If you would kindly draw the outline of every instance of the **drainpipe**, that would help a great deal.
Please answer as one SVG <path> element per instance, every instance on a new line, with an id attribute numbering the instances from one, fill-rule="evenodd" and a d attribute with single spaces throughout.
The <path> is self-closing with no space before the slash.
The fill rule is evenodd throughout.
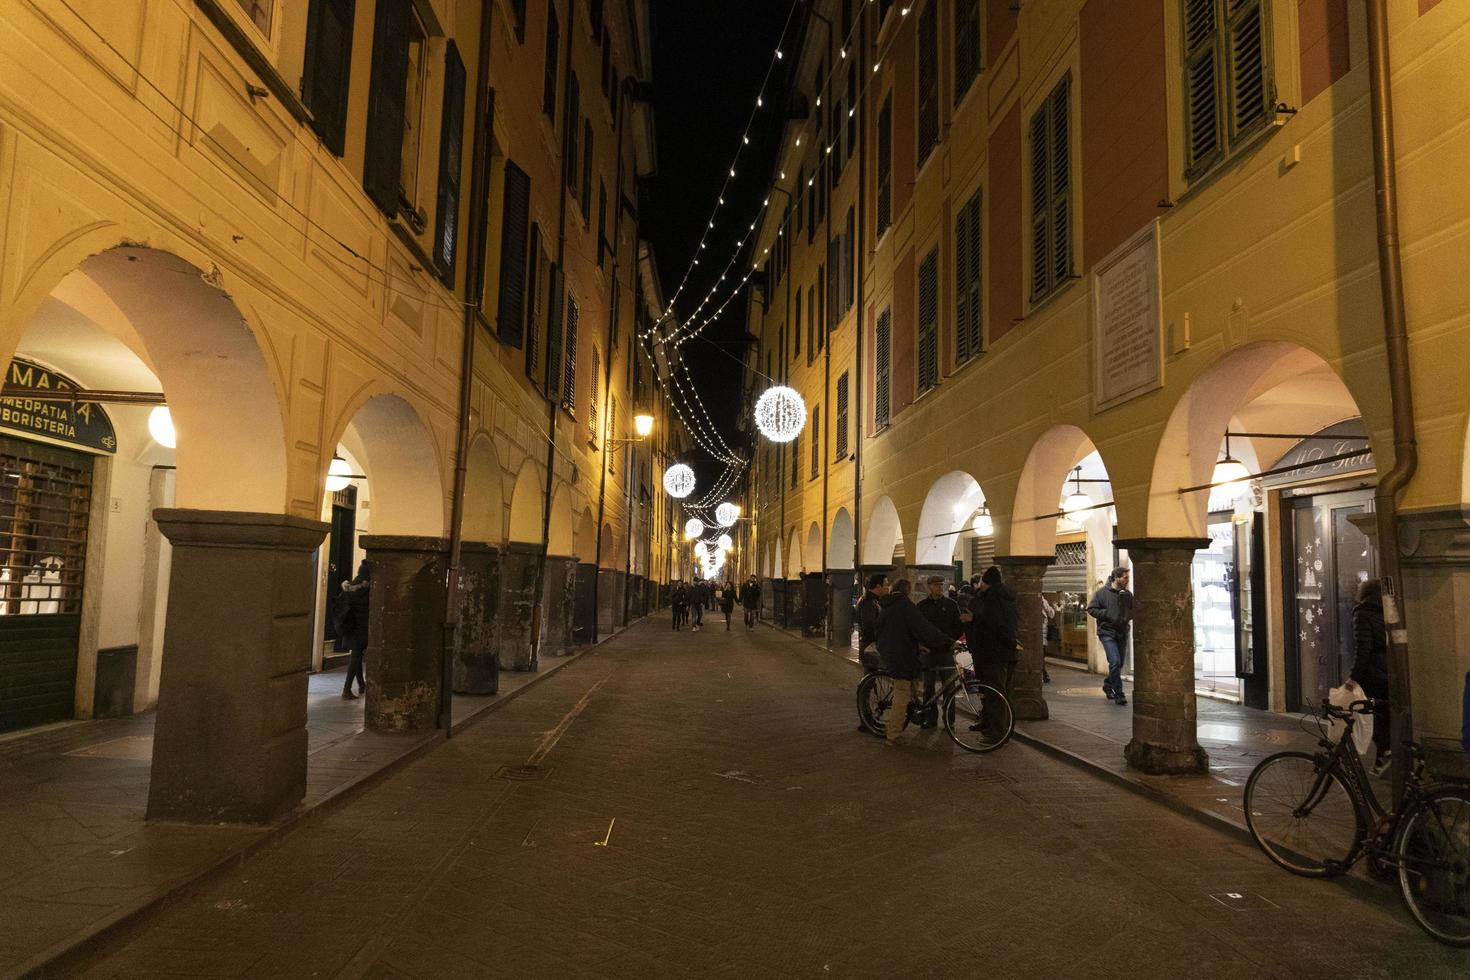
<path id="1" fill-rule="evenodd" d="M 1395 804 L 1403 800 L 1409 765 L 1407 746 L 1413 734 L 1407 623 L 1404 615 L 1398 527 L 1398 496 L 1414 475 L 1418 463 L 1400 253 L 1387 4 L 1385 0 L 1368 0 L 1368 49 L 1379 268 L 1394 438 L 1394 467 L 1378 482 L 1375 505 L 1389 651 L 1393 746 L 1392 781 Z"/>
<path id="2" fill-rule="evenodd" d="M 491 45 L 491 0 L 481 0 L 477 80 L 472 155 L 468 234 L 464 289 L 464 310 L 460 389 L 445 604 L 441 642 L 441 694 L 439 726 L 449 738 L 452 726 L 453 650 L 460 620 L 458 596 L 463 535 L 475 349 L 484 283 L 484 248 L 488 224 L 486 172 L 488 168 L 489 116 L 494 106 L 489 82 Z"/>

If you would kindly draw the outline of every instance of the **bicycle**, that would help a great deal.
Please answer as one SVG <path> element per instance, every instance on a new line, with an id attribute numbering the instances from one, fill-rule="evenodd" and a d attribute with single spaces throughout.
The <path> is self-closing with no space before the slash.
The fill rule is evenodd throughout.
<path id="1" fill-rule="evenodd" d="M 947 734 L 960 748 L 973 753 L 991 752 L 1009 741 L 1014 725 L 1014 715 L 1009 701 L 1001 691 L 978 681 L 972 670 L 951 663 L 934 667 L 949 674 L 930 698 L 915 697 L 909 704 L 907 722 L 919 725 L 925 713 L 937 708 Z M 886 737 L 885 717 L 892 705 L 894 676 L 880 670 L 864 676 L 856 689 L 859 719 L 865 730 L 880 737 Z M 987 733 L 987 719 L 994 729 Z"/>
<path id="2" fill-rule="evenodd" d="M 1320 753 L 1289 751 L 1269 755 L 1252 771 L 1244 791 L 1245 820 L 1255 842 L 1274 863 L 1294 874 L 1325 879 L 1347 872 L 1365 853 L 1375 868 L 1395 874 L 1406 905 L 1421 928 L 1436 940 L 1452 946 L 1470 946 L 1470 784 L 1454 782 L 1428 786 L 1423 777 L 1423 758 L 1420 746 L 1410 743 L 1412 762 L 1403 806 L 1391 813 L 1378 801 L 1351 737 L 1356 715 L 1372 711 L 1372 701 L 1359 700 L 1345 709 L 1325 704 L 1318 720 Z M 1328 718 L 1342 721 L 1345 728 L 1335 743 L 1320 728 Z"/>

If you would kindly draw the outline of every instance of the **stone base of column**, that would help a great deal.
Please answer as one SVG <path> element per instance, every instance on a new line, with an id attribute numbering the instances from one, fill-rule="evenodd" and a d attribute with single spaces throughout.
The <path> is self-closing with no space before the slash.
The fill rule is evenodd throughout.
<path id="1" fill-rule="evenodd" d="M 497 547 L 477 542 L 463 542 L 461 548 L 459 623 L 453 668 L 453 689 L 455 693 L 490 696 L 499 692 L 499 632 L 497 626 L 500 589 L 500 556 Z"/>
<path id="2" fill-rule="evenodd" d="M 546 558 L 540 656 L 551 657 L 565 656 L 570 650 L 573 642 L 577 563 L 575 557 L 553 557 Z"/>
<path id="3" fill-rule="evenodd" d="M 830 583 L 830 596 L 829 605 L 831 617 L 831 627 L 828 633 L 829 648 L 838 649 L 850 648 L 852 641 L 853 615 L 852 592 L 856 574 L 851 570 L 834 570 L 829 573 Z"/>
<path id="4" fill-rule="evenodd" d="M 435 729 L 441 707 L 443 676 L 441 667 L 448 542 L 441 538 L 411 536 L 365 535 L 360 540 L 371 566 L 372 580 L 368 646 L 365 661 L 366 680 L 365 725 L 368 730 L 383 733 L 405 733 Z"/>
<path id="5" fill-rule="evenodd" d="M 1021 655 L 1013 675 L 1011 698 L 1013 711 L 1017 720 L 1044 720 L 1049 718 L 1049 708 L 1044 696 L 1044 619 L 1041 606 L 1042 578 L 1047 567 L 1055 561 L 1054 556 L 1005 556 L 995 558 L 1006 582 L 1016 594 L 1018 607 L 1018 642 L 1021 648 Z"/>
<path id="6" fill-rule="evenodd" d="M 300 802 L 305 793 L 307 752 L 306 715 L 308 673 L 311 668 L 314 555 L 329 527 L 323 523 L 280 515 L 159 508 L 153 515 L 173 552 L 147 814 L 148 819 L 202 823 L 268 823 Z"/>
<path id="7" fill-rule="evenodd" d="M 537 545 L 511 542 L 502 550 L 500 607 L 497 618 L 501 636 L 499 658 L 501 670 L 534 671 L 537 667 L 536 652 L 533 648 L 533 617 L 536 600 L 536 578 L 541 549 Z"/>

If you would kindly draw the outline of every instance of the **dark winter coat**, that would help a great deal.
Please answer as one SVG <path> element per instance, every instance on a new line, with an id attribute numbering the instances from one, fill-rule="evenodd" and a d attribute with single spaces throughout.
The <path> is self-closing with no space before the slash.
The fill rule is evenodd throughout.
<path id="1" fill-rule="evenodd" d="M 946 596 L 936 598 L 928 596 L 916 603 L 918 609 L 930 623 L 952 640 L 957 639 L 965 629 L 960 619 L 961 610 L 956 601 Z"/>
<path id="2" fill-rule="evenodd" d="M 856 605 L 855 616 L 859 634 L 859 651 L 863 650 L 876 639 L 881 608 L 881 599 L 870 592 L 865 590 L 863 595 Z"/>
<path id="3" fill-rule="evenodd" d="M 1128 589 L 1116 590 L 1106 584 L 1093 595 L 1086 613 L 1097 622 L 1097 632 L 1100 637 L 1111 637 L 1121 642 L 1127 640 L 1133 618 L 1133 594 Z"/>
<path id="4" fill-rule="evenodd" d="M 370 592 L 370 583 L 366 580 L 355 580 L 343 583 L 341 592 L 337 598 L 334 613 L 334 618 L 337 635 L 349 650 L 365 647 L 368 641 Z"/>
<path id="5" fill-rule="evenodd" d="M 1351 676 L 1371 698 L 1384 698 L 1388 696 L 1389 678 L 1387 642 L 1383 609 L 1380 601 L 1371 599 L 1356 604 L 1353 609 L 1351 619 L 1353 631 L 1355 657 Z"/>
<path id="6" fill-rule="evenodd" d="M 760 603 L 760 586 L 752 582 L 747 582 L 740 589 L 739 601 L 742 606 L 747 609 L 755 609 L 759 607 Z"/>
<path id="7" fill-rule="evenodd" d="M 888 672 L 897 677 L 911 680 L 920 670 L 920 647 L 932 650 L 948 650 L 953 642 L 926 619 L 907 595 L 892 593 L 880 599 L 881 611 L 878 619 L 876 642 Z"/>
<path id="8" fill-rule="evenodd" d="M 1020 656 L 1018 648 L 1019 614 L 1016 594 L 1002 581 L 978 592 L 970 600 L 969 610 L 973 617 L 967 628 L 967 644 L 976 663 L 1004 664 L 1018 661 Z"/>

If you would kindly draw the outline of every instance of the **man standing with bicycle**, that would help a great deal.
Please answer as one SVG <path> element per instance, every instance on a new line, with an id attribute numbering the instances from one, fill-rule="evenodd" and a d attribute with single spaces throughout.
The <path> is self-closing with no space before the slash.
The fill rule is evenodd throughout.
<path id="1" fill-rule="evenodd" d="M 935 653 L 950 650 L 952 642 L 922 615 L 910 597 L 912 585 L 906 578 L 893 582 L 892 591 L 880 599 L 881 610 L 878 618 L 876 642 L 889 674 L 893 677 L 893 700 L 887 716 L 885 737 L 888 745 L 897 746 L 903 743 L 909 704 L 912 699 L 915 680 L 920 671 L 921 647 Z"/>

